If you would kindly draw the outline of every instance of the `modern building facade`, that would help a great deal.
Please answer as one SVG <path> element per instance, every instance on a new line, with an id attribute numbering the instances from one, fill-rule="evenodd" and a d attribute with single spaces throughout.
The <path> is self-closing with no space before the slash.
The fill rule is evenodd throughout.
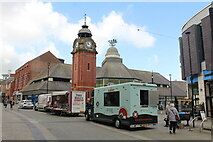
<path id="1" fill-rule="evenodd" d="M 193 16 L 182 28 L 182 37 L 179 38 L 180 52 L 180 58 L 182 74 L 182 79 L 187 81 L 188 87 L 189 97 L 193 99 L 195 110 L 200 104 L 204 103 L 205 110 L 207 116 L 213 116 L 213 112 L 212 108 L 213 104 L 213 55 L 212 57 L 213 51 L 213 3 L 212 3 L 206 7 Z"/>

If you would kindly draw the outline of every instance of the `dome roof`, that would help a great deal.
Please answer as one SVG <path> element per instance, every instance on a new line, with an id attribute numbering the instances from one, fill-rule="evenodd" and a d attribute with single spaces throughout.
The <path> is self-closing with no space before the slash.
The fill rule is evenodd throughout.
<path id="1" fill-rule="evenodd" d="M 117 48 L 113 47 L 110 47 L 107 51 L 106 55 L 104 56 L 107 58 L 115 57 L 116 58 L 120 58 L 120 54 L 118 52 Z"/>
<path id="2" fill-rule="evenodd" d="M 83 28 L 79 30 L 78 35 L 80 37 L 91 37 L 92 35 L 90 30 L 89 30 L 87 25 L 83 25 L 82 27 Z"/>
<path id="3" fill-rule="evenodd" d="M 102 66 L 100 70 L 101 70 L 97 76 L 98 77 L 104 77 L 111 78 L 109 77 L 116 78 L 130 78 L 132 79 L 136 77 L 129 71 L 129 70 L 122 62 L 122 58 L 120 58 L 120 54 L 118 52 L 117 48 L 116 48 L 113 46 L 111 47 L 107 50 L 106 56 L 105 54 L 105 59 L 102 63 Z"/>
<path id="4" fill-rule="evenodd" d="M 113 59 L 109 59 L 105 60 L 105 62 L 102 66 L 100 70 L 97 75 L 97 78 L 128 78 L 132 79 L 135 78 L 135 77 L 129 69 L 120 61 L 115 58 Z"/>

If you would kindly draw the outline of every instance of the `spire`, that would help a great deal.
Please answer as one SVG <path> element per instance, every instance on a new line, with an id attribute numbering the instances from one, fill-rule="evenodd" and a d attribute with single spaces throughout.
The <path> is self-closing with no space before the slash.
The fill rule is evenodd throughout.
<path id="1" fill-rule="evenodd" d="M 84 21 L 84 25 L 86 25 L 86 15 L 85 13 Z"/>
<path id="2" fill-rule="evenodd" d="M 87 25 L 86 24 L 86 13 L 84 16 L 84 25 L 82 25 L 82 29 L 80 30 L 79 31 L 78 36 L 81 37 L 91 37 L 92 35 L 90 30 L 89 30 Z"/>
<path id="3" fill-rule="evenodd" d="M 88 28 L 88 26 L 86 24 L 86 13 L 84 16 L 84 26 L 83 24 L 82 28 Z"/>

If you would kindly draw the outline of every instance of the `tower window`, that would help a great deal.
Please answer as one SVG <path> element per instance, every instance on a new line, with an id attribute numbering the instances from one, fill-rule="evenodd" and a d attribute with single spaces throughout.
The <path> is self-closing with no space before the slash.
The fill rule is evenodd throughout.
<path id="1" fill-rule="evenodd" d="M 87 69 L 89 72 L 90 68 L 90 63 L 88 63 Z"/>

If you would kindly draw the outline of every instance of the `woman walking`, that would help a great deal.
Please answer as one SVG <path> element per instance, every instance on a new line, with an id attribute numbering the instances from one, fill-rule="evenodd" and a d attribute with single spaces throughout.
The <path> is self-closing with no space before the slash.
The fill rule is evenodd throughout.
<path id="1" fill-rule="evenodd" d="M 173 102 L 172 104 L 171 102 L 170 107 L 168 110 L 167 114 L 169 119 L 170 125 L 169 129 L 169 133 L 172 134 L 172 130 L 174 134 L 176 132 L 177 122 L 180 118 L 179 115 L 179 114 L 176 108 L 175 109 Z"/>

